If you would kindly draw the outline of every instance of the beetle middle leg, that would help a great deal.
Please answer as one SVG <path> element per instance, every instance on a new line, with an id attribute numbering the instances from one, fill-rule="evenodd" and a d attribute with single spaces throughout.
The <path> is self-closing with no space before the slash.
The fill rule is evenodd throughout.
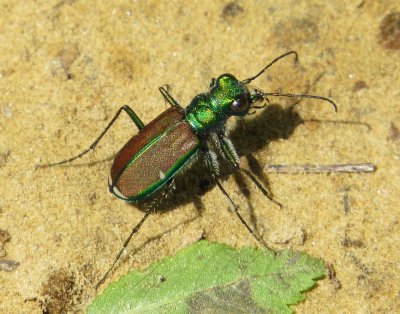
<path id="1" fill-rule="evenodd" d="M 211 172 L 213 179 L 216 183 L 219 189 L 224 195 L 227 199 L 233 208 L 233 210 L 236 215 L 241 222 L 257 241 L 267 248 L 271 250 L 262 238 L 259 237 L 249 225 L 246 221 L 241 215 L 237 206 L 219 181 L 218 178 L 218 170 L 215 166 L 214 159 L 208 148 L 209 147 L 205 147 L 204 146 L 203 151 L 206 155 L 206 162 Z"/>
<path id="2" fill-rule="evenodd" d="M 97 145 L 106 133 L 114 123 L 119 116 L 122 111 L 125 111 L 135 124 L 139 130 L 139 132 L 142 128 L 143 130 L 144 124 L 134 111 L 127 105 L 123 105 L 125 106 L 120 107 L 112 119 L 100 135 L 89 147 L 79 154 L 75 156 L 68 159 L 53 163 L 40 165 L 35 166 L 38 168 L 42 168 L 60 165 L 68 163 L 80 158 L 86 154 L 90 151 L 94 150 Z"/>
<path id="3" fill-rule="evenodd" d="M 258 180 L 252 172 L 246 169 L 240 167 L 239 162 L 239 158 L 233 144 L 230 139 L 223 134 L 223 132 L 219 132 L 221 133 L 217 133 L 217 137 L 216 141 L 218 142 L 217 144 L 220 148 L 222 154 L 228 161 L 236 172 L 240 172 L 243 173 L 250 178 L 257 187 L 269 200 L 277 205 L 282 209 L 283 205 L 275 200 L 273 198 L 268 190 L 264 188 L 260 181 Z"/>

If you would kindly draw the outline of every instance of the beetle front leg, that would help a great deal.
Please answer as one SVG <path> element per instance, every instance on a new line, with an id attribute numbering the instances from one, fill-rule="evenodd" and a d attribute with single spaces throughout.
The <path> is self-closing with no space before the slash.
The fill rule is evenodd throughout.
<path id="1" fill-rule="evenodd" d="M 89 151 L 94 150 L 97 145 L 110 128 L 114 123 L 119 116 L 122 111 L 125 111 L 135 124 L 139 130 L 139 132 L 142 128 L 143 130 L 144 124 L 137 115 L 129 106 L 125 105 L 121 107 L 120 107 L 112 119 L 100 135 L 89 147 L 79 154 L 75 156 L 68 159 L 53 163 L 41 165 L 40 165 L 35 166 L 38 168 L 42 168 L 60 165 L 68 163 L 80 158 L 89 152 Z"/>

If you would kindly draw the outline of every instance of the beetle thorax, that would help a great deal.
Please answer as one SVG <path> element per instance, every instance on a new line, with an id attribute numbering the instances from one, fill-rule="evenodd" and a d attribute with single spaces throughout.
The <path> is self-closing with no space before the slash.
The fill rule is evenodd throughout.
<path id="1" fill-rule="evenodd" d="M 185 118 L 197 133 L 206 133 L 216 129 L 224 125 L 228 116 L 219 108 L 217 103 L 210 93 L 204 93 L 196 96 L 191 102 L 185 111 Z"/>
<path id="2" fill-rule="evenodd" d="M 203 93 L 196 96 L 185 110 L 185 118 L 197 133 L 207 133 L 219 128 L 225 124 L 227 119 L 231 116 L 242 116 L 246 115 L 249 109 L 249 105 L 251 101 L 249 92 L 244 83 L 238 80 L 232 74 L 224 74 L 215 79 L 211 80 L 210 89 L 208 93 Z"/>

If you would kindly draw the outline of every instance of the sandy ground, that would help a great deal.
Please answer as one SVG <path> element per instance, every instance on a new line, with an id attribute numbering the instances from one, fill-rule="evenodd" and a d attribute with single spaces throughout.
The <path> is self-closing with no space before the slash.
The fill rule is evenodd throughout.
<path id="1" fill-rule="evenodd" d="M 207 90 L 211 78 L 227 71 L 242 79 L 252 76 L 276 56 L 293 49 L 299 53 L 300 64 L 294 67 L 291 58 L 280 61 L 254 83 L 264 91 L 303 92 L 332 97 L 340 109 L 336 115 L 328 104 L 321 101 L 302 101 L 293 112 L 287 111 L 293 99 L 271 98 L 271 105 L 240 123 L 232 135 L 244 166 L 252 167 L 282 205 L 282 209 L 265 198 L 250 180 L 224 174 L 222 181 L 254 228 L 275 250 L 293 248 L 323 259 L 331 271 L 295 310 L 299 313 L 395 313 L 400 306 L 399 243 L 400 147 L 400 4 L 393 0 L 318 1 L 115 1 L 112 5 L 102 1 L 1 1 L 0 6 L 0 204 L 0 313 L 27 313 L 83 311 L 96 294 L 92 287 L 108 267 L 129 231 L 143 214 L 139 209 L 115 198 L 107 190 L 107 180 L 112 157 L 129 137 L 138 132 L 126 116 L 120 119 L 93 153 L 68 166 L 35 170 L 35 165 L 65 159 L 85 149 L 99 134 L 121 105 L 129 104 L 146 123 L 167 108 L 156 88 L 168 83 L 172 93 L 185 107 L 196 94 Z M 207 239 L 237 246 L 259 246 L 228 209 L 228 204 L 215 185 L 204 179 L 179 192 L 174 206 L 150 217 L 128 248 L 127 253 L 108 281 L 116 279 L 134 267 L 141 268 L 196 241 L 204 234 Z M 337 164 L 371 162 L 377 166 L 377 172 L 358 174 L 267 174 L 264 166 L 274 164 Z M 189 182 L 196 172 L 189 172 L 185 180 Z"/>

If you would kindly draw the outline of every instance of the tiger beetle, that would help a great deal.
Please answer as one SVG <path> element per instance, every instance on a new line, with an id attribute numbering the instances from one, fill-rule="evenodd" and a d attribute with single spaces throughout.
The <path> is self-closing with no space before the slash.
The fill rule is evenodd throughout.
<path id="1" fill-rule="evenodd" d="M 269 101 L 268 96 L 309 98 L 320 99 L 328 102 L 337 110 L 336 104 L 328 98 L 316 95 L 266 92 L 251 88 L 248 84 L 265 72 L 269 67 L 279 60 L 293 54 L 297 63 L 298 57 L 297 51 L 289 51 L 273 60 L 254 76 L 241 81 L 231 74 L 223 74 L 211 80 L 208 92 L 195 96 L 187 107 L 183 108 L 170 94 L 166 88 L 160 86 L 159 91 L 170 107 L 149 123 L 145 125 L 134 111 L 127 104 L 121 107 L 97 139 L 85 150 L 79 154 L 66 160 L 37 167 L 49 167 L 68 163 L 80 158 L 94 149 L 119 116 L 121 112 L 125 111 L 139 130 L 138 134 L 133 136 L 116 155 L 114 159 L 108 184 L 110 192 L 119 198 L 131 203 L 135 203 L 146 200 L 151 195 L 162 188 L 170 189 L 175 175 L 191 162 L 197 154 L 202 154 L 215 183 L 231 205 L 238 218 L 256 240 L 266 246 L 265 242 L 259 238 L 240 214 L 238 208 L 219 181 L 219 166 L 216 153 L 210 148 L 210 142 L 237 172 L 242 172 L 252 180 L 264 195 L 269 196 L 268 192 L 250 171 L 239 166 L 239 157 L 233 144 L 227 136 L 226 127 L 226 121 L 230 116 L 242 117 L 254 113 L 254 110 L 264 108 Z M 152 211 L 148 208 L 139 223 L 134 227 L 107 271 L 96 285 L 96 289 L 105 279 L 114 267 L 133 236 L 140 228 Z"/>

